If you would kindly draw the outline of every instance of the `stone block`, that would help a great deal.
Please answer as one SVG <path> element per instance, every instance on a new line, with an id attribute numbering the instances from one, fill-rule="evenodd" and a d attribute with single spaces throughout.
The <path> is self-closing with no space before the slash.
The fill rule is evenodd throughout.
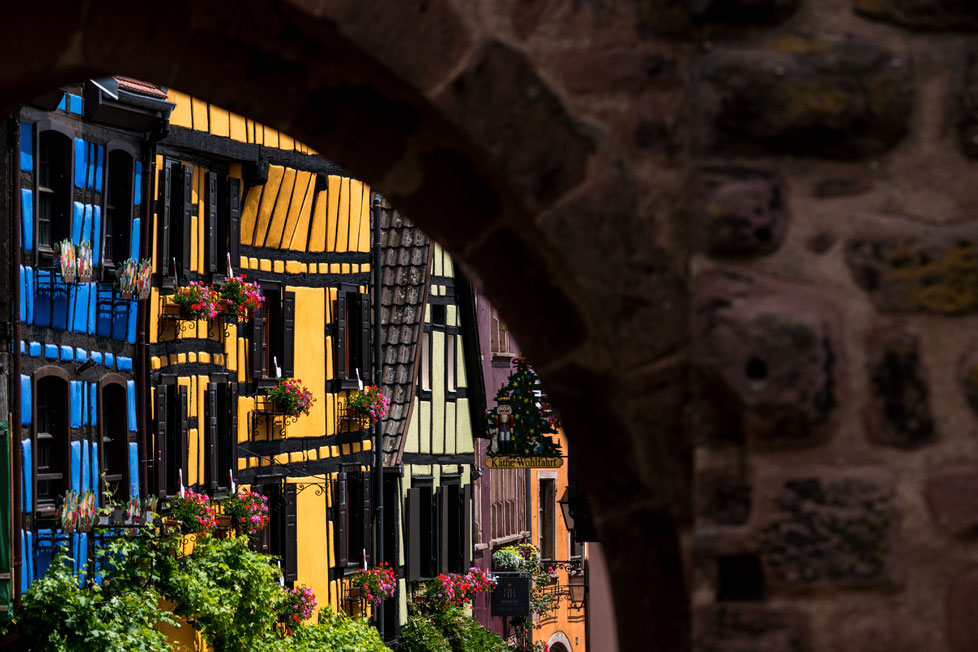
<path id="1" fill-rule="evenodd" d="M 691 104 L 693 148 L 700 153 L 726 156 L 789 155 L 849 159 L 876 156 L 894 147 L 908 130 L 914 100 L 910 60 L 873 45 L 853 40 L 821 41 L 784 38 L 754 49 L 734 48 L 716 50 L 702 57 L 695 67 Z"/>
<path id="2" fill-rule="evenodd" d="M 928 384 L 920 360 L 918 338 L 912 334 L 901 330 L 881 329 L 870 333 L 867 337 L 867 361 L 870 384 L 870 397 L 863 414 L 867 434 L 870 440 L 879 443 L 904 448 L 916 448 L 932 441 L 937 435 L 930 407 Z"/>
<path id="3" fill-rule="evenodd" d="M 768 589 L 789 591 L 869 587 L 890 588 L 899 583 L 898 570 L 894 552 L 897 527 L 893 478 L 889 473 L 880 468 L 851 468 L 847 469 L 815 469 L 802 475 L 769 477 L 756 485 L 755 514 L 752 521 L 760 541 L 760 553 Z"/>
<path id="4" fill-rule="evenodd" d="M 958 369 L 958 379 L 962 386 L 968 405 L 975 414 L 978 415 L 978 349 L 965 355 L 962 359 Z"/>
<path id="5" fill-rule="evenodd" d="M 745 479 L 732 473 L 717 471 L 704 471 L 697 474 L 695 485 L 696 515 L 699 521 L 721 525 L 740 525 L 746 523 L 750 514 L 751 486 Z"/>
<path id="6" fill-rule="evenodd" d="M 776 172 L 739 167 L 709 167 L 698 170 L 691 177 L 689 214 L 695 243 L 698 249 L 715 256 L 753 256 L 772 252 L 782 243 L 788 220 L 783 182 Z"/>
<path id="7" fill-rule="evenodd" d="M 854 0 L 854 7 L 857 12 L 871 18 L 882 20 L 913 29 L 924 31 L 978 31 L 978 5 L 970 0 Z"/>
<path id="8" fill-rule="evenodd" d="M 926 485 L 926 500 L 932 516 L 941 526 L 956 535 L 965 535 L 978 533 L 978 504 L 973 497 L 978 494 L 978 462 L 945 465 L 930 472 Z"/>
<path id="9" fill-rule="evenodd" d="M 794 13 L 800 4 L 799 0 L 639 0 L 639 31 L 645 35 L 682 35 L 694 28 L 707 27 L 716 28 L 766 25 L 773 25 L 784 21 Z"/>
<path id="10" fill-rule="evenodd" d="M 836 650 L 848 652 L 921 652 L 926 649 L 924 642 L 924 627 L 917 614 L 894 610 L 852 614 L 848 611 L 840 614 L 834 621 L 841 625 L 836 628 Z"/>
<path id="11" fill-rule="evenodd" d="M 945 623 L 948 652 L 974 652 L 978 647 L 978 568 L 972 568 L 956 575 L 947 592 L 945 603 Z"/>
<path id="12" fill-rule="evenodd" d="M 496 41 L 485 46 L 471 58 L 468 66 L 440 92 L 434 101 L 476 145 L 484 150 L 489 160 L 532 208 L 546 207 L 585 178 L 587 159 L 594 145 L 569 113 L 561 101 L 538 75 L 525 55 Z M 500 105 L 508 108 L 504 113 L 497 109 Z"/>
<path id="13" fill-rule="evenodd" d="M 731 272 L 713 271 L 702 274 L 694 281 L 692 354 L 699 405 L 711 407 L 714 413 L 701 425 L 701 433 L 709 442 L 745 443 L 764 448 L 779 448 L 809 445 L 828 438 L 839 399 L 837 385 L 844 372 L 840 333 L 840 319 L 834 306 L 814 289 Z"/>
<path id="14" fill-rule="evenodd" d="M 808 652 L 813 649 L 808 616 L 795 608 L 773 607 L 761 604 L 745 604 L 724 603 L 700 607 L 694 614 L 694 652 Z"/>
<path id="15" fill-rule="evenodd" d="M 961 149 L 965 156 L 972 159 L 978 158 L 978 51 L 972 51 L 968 57 L 965 76 L 962 88 L 959 95 L 959 112 L 958 127 Z"/>
<path id="16" fill-rule="evenodd" d="M 615 93 L 638 94 L 655 79 L 666 77 L 675 85 L 681 85 L 681 78 L 677 69 L 677 60 L 675 56 L 639 50 L 632 47 L 615 47 L 600 50 L 588 49 L 578 49 L 561 52 L 553 61 L 553 69 L 568 91 L 581 94 L 600 93 Z"/>
<path id="17" fill-rule="evenodd" d="M 971 222 L 944 226 L 924 225 L 897 218 L 868 218 L 862 223 L 847 243 L 846 260 L 855 280 L 880 310 L 888 312 L 918 312 L 948 315 L 978 312 L 978 223 Z"/>

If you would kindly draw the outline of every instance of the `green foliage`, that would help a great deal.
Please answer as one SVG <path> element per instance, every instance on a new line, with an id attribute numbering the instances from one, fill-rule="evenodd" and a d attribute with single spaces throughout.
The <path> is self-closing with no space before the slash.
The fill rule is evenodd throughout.
<path id="1" fill-rule="evenodd" d="M 451 647 L 432 618 L 427 615 L 416 614 L 410 617 L 405 625 L 401 630 L 399 640 L 399 652 L 451 652 Z"/>
<path id="2" fill-rule="evenodd" d="M 277 604 L 282 600 L 282 591 L 278 584 L 279 570 L 269 563 L 268 556 L 250 550 L 243 538 L 218 539 L 204 538 L 197 541 L 193 554 L 186 558 L 184 563 L 166 579 L 165 593 L 177 604 L 176 613 L 198 628 L 216 652 L 228 652 L 253 649 L 255 643 L 275 628 Z"/>
<path id="3" fill-rule="evenodd" d="M 499 636 L 483 627 L 473 619 L 468 617 L 461 608 L 451 607 L 438 611 L 411 616 L 402 631 L 399 641 L 401 652 L 509 652 L 509 648 Z"/>
<path id="4" fill-rule="evenodd" d="M 293 635 L 283 641 L 289 645 L 287 649 L 302 652 L 383 652 L 387 650 L 383 643 L 377 630 L 372 627 L 363 619 L 354 619 L 342 614 L 333 613 L 328 607 L 320 611 L 318 624 L 301 628 Z"/>
<path id="5" fill-rule="evenodd" d="M 154 588 L 135 580 L 131 572 L 142 563 L 139 556 L 146 551 L 142 545 L 124 542 L 113 550 L 117 563 L 103 565 L 104 586 L 79 587 L 79 578 L 69 570 L 70 561 L 62 551 L 56 555 L 44 577 L 36 582 L 24 597 L 18 620 L 34 649 L 55 652 L 164 652 L 172 649 L 166 637 L 155 628 L 162 622 L 173 623 L 172 614 L 159 608 L 160 595 Z"/>

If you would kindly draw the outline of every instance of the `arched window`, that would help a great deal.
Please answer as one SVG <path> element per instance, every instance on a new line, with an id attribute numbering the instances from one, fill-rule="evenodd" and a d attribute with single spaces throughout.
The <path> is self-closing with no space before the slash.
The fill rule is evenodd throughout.
<path id="1" fill-rule="evenodd" d="M 38 139 L 37 217 L 37 249 L 39 254 L 53 256 L 53 245 L 71 235 L 71 140 L 67 135 L 52 129 L 39 132 Z"/>
<path id="2" fill-rule="evenodd" d="M 70 454 L 69 449 L 69 383 L 62 370 L 48 371 L 42 369 L 35 373 L 35 422 L 36 451 L 35 456 L 37 505 L 39 513 L 53 512 L 57 503 L 69 487 Z"/>
<path id="3" fill-rule="evenodd" d="M 112 149 L 108 156 L 108 173 L 104 233 L 103 260 L 106 266 L 117 266 L 130 257 L 131 249 L 130 244 L 132 216 L 134 156 L 122 149 Z"/>
<path id="4" fill-rule="evenodd" d="M 119 503 L 127 500 L 129 493 L 128 452 L 128 410 L 126 386 L 121 378 L 108 378 L 103 380 L 101 390 L 100 423 L 101 447 L 101 465 L 100 470 L 105 484 L 104 491 Z"/>

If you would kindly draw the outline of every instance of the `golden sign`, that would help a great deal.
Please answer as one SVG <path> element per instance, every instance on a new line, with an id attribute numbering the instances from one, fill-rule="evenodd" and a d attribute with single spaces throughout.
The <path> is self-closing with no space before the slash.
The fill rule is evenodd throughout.
<path id="1" fill-rule="evenodd" d="M 517 456 L 499 455 L 487 457 L 485 465 L 489 468 L 509 469 L 526 468 L 558 468 L 562 465 L 563 461 L 561 457 L 526 456 Z"/>

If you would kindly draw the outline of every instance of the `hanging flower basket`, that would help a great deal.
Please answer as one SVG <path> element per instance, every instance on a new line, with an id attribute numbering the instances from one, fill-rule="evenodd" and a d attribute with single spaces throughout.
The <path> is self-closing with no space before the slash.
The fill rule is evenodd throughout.
<path id="1" fill-rule="evenodd" d="M 310 391 L 302 385 L 300 379 L 290 378 L 283 378 L 278 380 L 277 384 L 266 391 L 266 395 L 275 405 L 278 410 L 289 416 L 297 416 L 301 414 L 309 415 L 311 406 L 316 401 Z"/>
<path id="2" fill-rule="evenodd" d="M 375 423 L 384 418 L 388 412 L 390 401 L 377 386 L 365 386 L 362 391 L 351 394 L 347 401 L 347 415 L 351 420 L 360 421 L 368 419 Z"/>
<path id="3" fill-rule="evenodd" d="M 95 503 L 95 495 L 91 492 L 77 493 L 69 490 L 65 495 L 60 515 L 62 531 L 67 534 L 78 532 L 90 532 L 98 519 L 97 510 Z"/>
<path id="4" fill-rule="evenodd" d="M 311 587 L 297 585 L 291 589 L 283 589 L 283 594 L 276 611 L 278 621 L 284 624 L 285 629 L 290 633 L 304 621 L 312 617 L 313 609 L 318 605 Z"/>
<path id="5" fill-rule="evenodd" d="M 188 488 L 182 497 L 176 497 L 170 500 L 170 510 L 169 517 L 179 523 L 182 532 L 207 536 L 217 524 L 215 508 L 210 504 L 210 500 L 206 495 L 197 493 Z"/>
<path id="6" fill-rule="evenodd" d="M 228 517 L 230 527 L 234 528 L 236 532 L 250 535 L 260 532 L 269 521 L 269 514 L 267 497 L 261 494 L 257 494 L 240 488 L 237 494 L 229 497 L 223 501 L 224 515 Z"/>
<path id="7" fill-rule="evenodd" d="M 247 282 L 244 275 L 230 276 L 216 289 L 227 311 L 239 317 L 247 318 L 262 306 L 263 298 L 260 285 L 256 282 Z"/>
<path id="8" fill-rule="evenodd" d="M 148 259 L 138 260 L 130 258 L 123 262 L 117 271 L 119 293 L 124 298 L 130 299 L 134 297 L 144 299 L 149 296 L 151 288 L 152 261 Z"/>
<path id="9" fill-rule="evenodd" d="M 173 296 L 173 302 L 181 308 L 183 314 L 194 319 L 207 319 L 216 317 L 218 311 L 219 299 L 216 292 L 212 288 L 194 280 L 187 286 L 178 288 Z"/>
<path id="10" fill-rule="evenodd" d="M 94 264 L 92 246 L 88 241 L 82 241 L 78 246 L 76 250 L 76 261 L 78 280 L 83 283 L 89 283 L 92 279 Z"/>
<path id="11" fill-rule="evenodd" d="M 358 570 L 351 578 L 350 594 L 353 598 L 355 590 L 357 597 L 363 597 L 376 604 L 380 604 L 384 599 L 393 597 L 397 584 L 396 572 L 385 562 L 383 563 L 368 570 Z"/>
<path id="12" fill-rule="evenodd" d="M 68 239 L 64 239 L 58 243 L 58 259 L 62 278 L 65 283 L 71 283 L 75 280 L 77 268 L 76 262 L 75 249 L 73 243 Z"/>

